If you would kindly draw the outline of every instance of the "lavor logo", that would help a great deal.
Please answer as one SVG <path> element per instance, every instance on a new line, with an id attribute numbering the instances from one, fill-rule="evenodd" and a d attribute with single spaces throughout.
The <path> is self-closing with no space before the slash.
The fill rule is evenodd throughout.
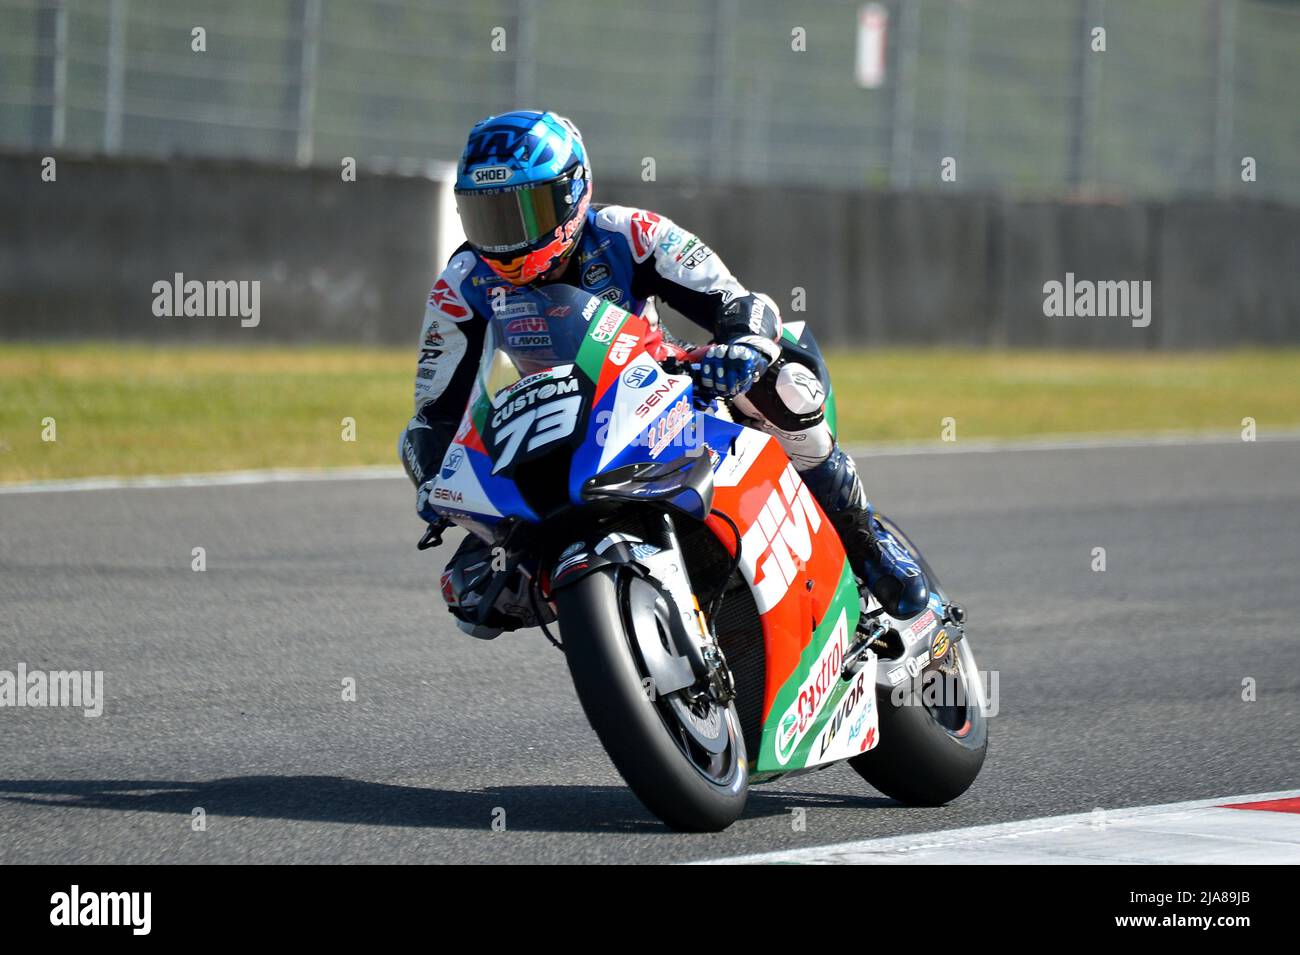
<path id="1" fill-rule="evenodd" d="M 476 185 L 483 185 L 507 182 L 511 177 L 512 172 L 507 166 L 497 166 L 481 167 L 474 170 L 470 174 L 473 181 Z"/>
<path id="2" fill-rule="evenodd" d="M 844 694 L 833 716 L 827 722 L 827 727 L 820 738 L 818 758 L 825 757 L 845 721 L 867 694 L 867 688 L 865 684 L 865 673 L 859 672 L 850 690 Z M 868 698 L 867 707 L 850 729 L 850 741 L 861 731 L 861 723 L 873 704 Z"/>
<path id="3" fill-rule="evenodd" d="M 742 539 L 742 570 L 756 590 L 756 603 L 759 613 L 765 613 L 780 602 L 812 554 L 812 535 L 820 529 L 822 519 L 808 489 L 790 463 L 779 480 L 780 491 L 774 489 Z"/>

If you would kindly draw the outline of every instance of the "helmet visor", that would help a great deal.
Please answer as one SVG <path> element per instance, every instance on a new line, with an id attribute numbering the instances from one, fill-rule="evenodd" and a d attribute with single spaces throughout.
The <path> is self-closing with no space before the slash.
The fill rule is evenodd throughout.
<path id="1" fill-rule="evenodd" d="M 570 174 L 558 180 L 510 189 L 456 191 L 456 203 L 466 238 L 479 251 L 491 253 L 510 253 L 525 249 L 566 222 L 578 205 L 585 183 Z"/>

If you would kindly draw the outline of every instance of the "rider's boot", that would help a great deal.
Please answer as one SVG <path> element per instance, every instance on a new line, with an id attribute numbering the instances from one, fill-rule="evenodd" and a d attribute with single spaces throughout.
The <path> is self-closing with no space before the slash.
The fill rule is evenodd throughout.
<path id="1" fill-rule="evenodd" d="M 828 458 L 819 465 L 800 474 L 802 478 L 839 534 L 854 571 L 890 615 L 896 617 L 910 617 L 923 611 L 928 604 L 929 588 L 924 573 L 906 549 L 876 520 L 850 456 L 836 444 Z"/>

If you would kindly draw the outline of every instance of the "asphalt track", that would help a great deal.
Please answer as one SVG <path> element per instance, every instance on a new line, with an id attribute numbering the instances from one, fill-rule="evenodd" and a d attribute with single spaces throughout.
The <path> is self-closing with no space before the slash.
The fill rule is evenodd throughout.
<path id="1" fill-rule="evenodd" d="M 691 837 L 667 832 L 625 790 L 582 715 L 560 655 L 534 631 L 478 642 L 452 628 L 432 585 L 448 551 L 418 554 L 411 490 L 397 479 L 0 495 L 0 667 L 105 670 L 105 712 L 95 720 L 69 709 L 0 709 L 0 862 L 589 862 L 698 860 L 1109 808 L 1300 788 L 1300 441 L 1286 440 L 993 452 L 904 454 L 859 458 L 873 498 L 913 535 L 968 611 L 980 667 L 998 672 L 998 705 L 986 769 L 969 794 L 943 809 L 905 809 L 872 791 L 846 766 L 752 790 L 747 815 L 726 833 Z M 206 547 L 207 571 L 190 570 L 194 546 Z M 1106 572 L 1092 571 L 1094 547 L 1106 548 Z M 344 678 L 356 679 L 357 701 L 341 700 Z M 1256 680 L 1254 702 L 1241 699 L 1245 679 Z M 196 807 L 206 813 L 206 832 L 191 825 Z"/>

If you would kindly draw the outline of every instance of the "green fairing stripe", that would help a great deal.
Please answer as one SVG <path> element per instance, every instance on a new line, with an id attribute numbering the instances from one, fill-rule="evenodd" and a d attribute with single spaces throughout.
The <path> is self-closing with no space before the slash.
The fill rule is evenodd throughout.
<path id="1" fill-rule="evenodd" d="M 827 693 L 814 721 L 784 764 L 777 759 L 777 748 L 783 716 L 797 698 L 801 688 L 833 633 L 841 611 L 846 613 L 846 645 L 852 645 L 860 612 L 857 584 L 846 558 L 834 598 L 803 651 L 798 666 L 778 693 L 763 728 L 759 757 L 754 772 L 783 772 L 806 766 L 811 750 L 851 683 L 835 675 L 833 688 Z"/>
<path id="2" fill-rule="evenodd" d="M 837 423 L 837 412 L 836 403 L 833 386 L 828 383 L 827 394 L 824 404 L 825 415 L 825 419 L 830 429 L 832 436 L 837 438 L 838 434 Z"/>
<path id="3" fill-rule="evenodd" d="M 491 402 L 485 393 L 480 392 L 470 412 L 470 417 L 476 432 L 482 437 L 491 407 Z"/>
<path id="4" fill-rule="evenodd" d="M 603 301 L 589 322 L 586 335 L 580 347 L 576 360 L 579 369 L 594 383 L 599 382 L 601 371 L 609 348 L 627 319 L 626 312 L 606 341 L 598 341 L 591 336 L 611 307 L 610 303 Z"/>

